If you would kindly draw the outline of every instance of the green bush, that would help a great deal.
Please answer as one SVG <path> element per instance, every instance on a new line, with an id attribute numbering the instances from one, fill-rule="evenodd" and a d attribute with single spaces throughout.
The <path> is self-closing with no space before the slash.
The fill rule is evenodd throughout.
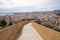
<path id="1" fill-rule="evenodd" d="M 54 30 L 58 31 L 59 32 L 60 32 L 60 28 L 55 28 Z"/>
<path id="2" fill-rule="evenodd" d="M 53 27 L 53 26 L 46 24 L 42 24 L 45 26 L 52 29 Z"/>
<path id="3" fill-rule="evenodd" d="M 41 24 L 42 23 L 38 18 L 36 22 L 35 20 L 36 23 Z"/>
<path id="4" fill-rule="evenodd" d="M 9 26 L 13 25 L 12 21 L 11 23 L 10 21 Z"/>
<path id="5" fill-rule="evenodd" d="M 22 19 L 22 21 L 25 21 L 25 19 Z"/>
<path id="6" fill-rule="evenodd" d="M 33 20 L 35 19 L 30 19 Z"/>
<path id="7" fill-rule="evenodd" d="M 41 22 L 37 21 L 33 21 L 39 24 L 41 24 Z"/>
<path id="8" fill-rule="evenodd" d="M 5 27 L 7 24 L 8 23 L 4 20 L 1 20 L 0 25 L 0 26 Z"/>
<path id="9" fill-rule="evenodd" d="M 28 22 L 30 19 L 27 19 Z"/>
<path id="10" fill-rule="evenodd" d="M 55 14 L 59 16 L 60 16 L 60 13 Z"/>

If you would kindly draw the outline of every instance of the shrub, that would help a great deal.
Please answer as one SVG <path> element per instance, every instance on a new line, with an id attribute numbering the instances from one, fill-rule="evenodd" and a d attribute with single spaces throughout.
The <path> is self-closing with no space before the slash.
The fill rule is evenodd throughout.
<path id="1" fill-rule="evenodd" d="M 35 19 L 30 19 L 33 20 Z"/>
<path id="2" fill-rule="evenodd" d="M 10 21 L 9 26 L 13 25 L 12 21 L 11 23 Z"/>
<path id="3" fill-rule="evenodd" d="M 46 24 L 42 24 L 45 26 L 49 28 L 53 28 L 55 26 L 53 26 Z"/>
<path id="4" fill-rule="evenodd" d="M 30 21 L 30 19 L 27 19 L 27 21 Z"/>
<path id="5" fill-rule="evenodd" d="M 59 32 L 60 32 L 60 28 L 55 28 L 54 30 L 58 31 Z"/>
<path id="6" fill-rule="evenodd" d="M 55 14 L 59 16 L 60 16 L 60 13 Z"/>
<path id="7" fill-rule="evenodd" d="M 8 23 L 4 20 L 1 20 L 0 25 L 0 26 L 5 27 L 7 24 Z"/>
<path id="8" fill-rule="evenodd" d="M 22 21 L 25 21 L 25 19 L 22 19 Z"/>
<path id="9" fill-rule="evenodd" d="M 37 21 L 33 21 L 39 24 L 41 24 L 41 22 Z"/>
<path id="10" fill-rule="evenodd" d="M 36 23 L 41 24 L 42 23 L 38 18 L 36 22 L 35 20 Z"/>

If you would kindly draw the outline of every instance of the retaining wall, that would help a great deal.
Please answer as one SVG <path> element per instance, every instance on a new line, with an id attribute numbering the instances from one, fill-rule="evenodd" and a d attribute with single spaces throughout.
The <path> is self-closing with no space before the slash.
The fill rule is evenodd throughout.
<path id="1" fill-rule="evenodd" d="M 21 22 L 19 23 L 18 23 L 8 27 L 1 30 L 0 31 L 0 40 L 14 40 L 14 39 L 23 26 L 25 23 L 26 22 Z"/>
<path id="2" fill-rule="evenodd" d="M 32 25 L 34 28 L 43 39 L 44 40 L 60 40 L 60 32 L 55 31 L 46 27 L 39 24 L 35 22 L 32 22 Z"/>

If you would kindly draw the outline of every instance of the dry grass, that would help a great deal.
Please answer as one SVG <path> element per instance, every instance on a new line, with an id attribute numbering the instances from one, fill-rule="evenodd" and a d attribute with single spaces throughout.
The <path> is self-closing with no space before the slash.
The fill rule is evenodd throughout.
<path id="1" fill-rule="evenodd" d="M 58 32 L 48 28 L 38 24 L 34 22 L 32 22 L 32 25 L 38 33 L 43 39 L 44 40 L 60 40 L 60 32 Z"/>
<path id="2" fill-rule="evenodd" d="M 18 23 L 8 27 L 1 30 L 0 31 L 0 40 L 14 40 L 14 39 L 23 26 L 23 24 L 26 22 L 21 22 L 19 23 Z"/>

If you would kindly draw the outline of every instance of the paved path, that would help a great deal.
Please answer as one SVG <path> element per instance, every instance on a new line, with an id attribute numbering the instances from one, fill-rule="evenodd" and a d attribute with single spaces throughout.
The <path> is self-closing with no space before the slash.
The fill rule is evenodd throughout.
<path id="1" fill-rule="evenodd" d="M 27 23 L 29 24 L 24 25 L 22 32 L 22 35 L 16 40 L 41 40 L 43 39 L 39 37 L 35 30 L 32 26 L 31 23 Z"/>

